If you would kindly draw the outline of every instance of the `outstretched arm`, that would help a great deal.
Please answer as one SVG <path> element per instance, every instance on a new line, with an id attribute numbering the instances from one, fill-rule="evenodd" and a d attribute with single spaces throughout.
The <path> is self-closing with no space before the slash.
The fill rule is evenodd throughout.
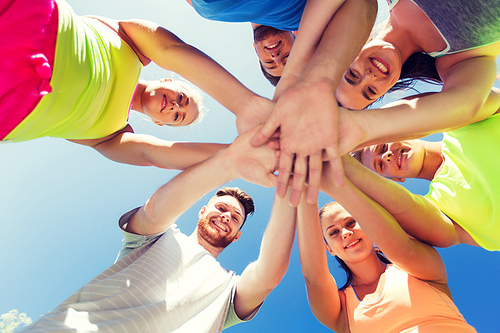
<path id="1" fill-rule="evenodd" d="M 498 110 L 500 106 L 500 97 L 496 88 L 492 88 L 496 73 L 495 57 L 484 56 L 462 61 L 445 70 L 439 71 L 444 81 L 442 92 L 409 100 L 399 101 L 384 108 L 356 111 L 340 110 L 339 121 L 339 127 L 340 139 L 339 150 L 341 154 L 345 154 L 357 147 L 363 147 L 379 143 L 392 142 L 423 137 L 429 134 L 457 129 L 471 123 L 486 119 Z"/>
<path id="2" fill-rule="evenodd" d="M 265 99 L 255 94 L 241 84 L 238 80 L 212 59 L 199 50 L 185 43 L 169 31 L 152 22 L 141 20 L 120 21 L 120 26 L 136 45 L 140 52 L 164 69 L 177 73 L 196 85 L 215 99 L 238 117 L 247 112 L 251 112 L 253 105 L 268 105 L 261 101 Z"/>
<path id="3" fill-rule="evenodd" d="M 410 274 L 420 279 L 436 283 L 442 291 L 449 293 L 446 282 L 446 269 L 443 261 L 439 254 L 432 246 L 425 244 L 418 240 L 410 237 L 407 234 L 401 227 L 396 219 L 387 211 L 382 203 L 362 192 L 347 179 L 346 184 L 341 188 L 337 187 L 330 181 L 324 190 L 343 206 L 360 225 L 364 232 L 382 251 L 391 261 Z M 421 214 L 417 214 L 418 217 L 422 218 Z"/>
<path id="4" fill-rule="evenodd" d="M 386 209 L 399 223 L 406 233 L 428 244 L 439 247 L 448 247 L 458 243 L 457 235 L 453 223 L 445 214 L 441 212 L 437 206 L 426 198 L 420 195 L 413 194 L 397 183 L 381 176 L 363 166 L 353 158 L 347 155 L 342 157 L 346 177 L 358 188 L 368 196 Z M 325 167 L 322 180 L 323 189 L 327 194 L 334 186 L 331 177 L 331 168 Z"/>
<path id="5" fill-rule="evenodd" d="M 239 178 L 265 186 L 275 186 L 274 172 L 276 163 L 275 152 L 267 147 L 255 148 L 249 144 L 250 137 L 254 134 L 255 130 L 240 136 L 227 148 L 218 152 L 209 159 L 186 170 L 175 177 L 169 182 L 156 191 L 141 209 L 133 215 L 127 228 L 129 232 L 145 235 L 154 234 L 165 230 L 183 213 L 193 205 L 198 199 L 211 190 L 235 178 Z"/>
<path id="6" fill-rule="evenodd" d="M 348 332 L 348 325 L 342 303 L 343 292 L 337 289 L 337 285 L 332 275 L 330 274 L 327 262 L 327 256 L 319 218 L 317 204 L 309 204 L 305 199 L 305 195 L 302 195 L 301 201 L 298 207 L 297 215 L 298 221 L 298 236 L 299 248 L 302 271 L 306 283 L 308 299 L 310 307 L 315 317 L 324 325 L 337 332 Z"/>
<path id="7" fill-rule="evenodd" d="M 236 313 L 240 318 L 244 318 L 254 311 L 254 309 L 262 303 L 269 294 L 279 283 L 287 270 L 296 229 L 296 209 L 290 206 L 286 200 L 275 196 L 273 208 L 270 219 L 262 240 L 259 258 L 248 266 L 243 272 L 237 286 L 234 304 Z"/>
<path id="8" fill-rule="evenodd" d="M 167 141 L 145 134 L 135 134 L 129 124 L 125 128 L 104 138 L 85 140 L 68 140 L 76 143 L 92 147 L 103 155 L 111 160 L 121 163 L 142 166 L 154 166 L 167 169 L 183 170 L 201 162 L 212 156 L 218 151 L 227 147 L 228 144 L 180 142 Z"/>
<path id="9" fill-rule="evenodd" d="M 338 134 L 337 129 L 337 102 L 334 96 L 334 92 L 345 69 L 358 53 L 368 36 L 376 16 L 377 3 L 373 0 L 347 0 L 331 18 L 316 50 L 311 52 L 317 42 L 317 37 L 308 42 L 306 33 L 305 50 L 295 46 L 290 60 L 291 64 L 286 66 L 283 85 L 288 85 L 294 81 L 293 77 L 298 78 L 297 82 L 285 91 L 280 86 L 277 92 L 281 96 L 262 130 L 252 140 L 252 144 L 257 145 L 264 144 L 279 127 L 280 129 L 280 143 L 281 149 L 278 194 L 281 198 L 285 195 L 293 165 L 293 191 L 290 203 L 297 205 L 306 175 L 309 174 L 308 201 L 316 202 L 321 172 L 321 150 L 326 150 L 336 170 L 338 180 L 342 181 L 342 170 L 337 149 Z M 330 4 L 330 11 L 336 9 L 343 1 L 315 1 L 307 4 L 306 9 L 316 10 L 316 6 Z M 314 20 L 315 15 L 321 18 L 321 23 L 325 21 L 323 15 L 314 12 L 310 17 L 305 10 L 305 18 Z M 298 35 L 299 39 L 302 27 L 306 31 L 319 32 L 301 22 Z M 293 58 L 296 54 L 298 62 L 294 62 Z M 311 60 L 307 61 L 313 52 Z"/>

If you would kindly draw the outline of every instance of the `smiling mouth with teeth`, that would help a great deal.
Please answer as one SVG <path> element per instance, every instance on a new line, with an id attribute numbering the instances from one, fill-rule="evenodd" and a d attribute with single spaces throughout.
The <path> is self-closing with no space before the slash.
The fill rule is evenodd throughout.
<path id="1" fill-rule="evenodd" d="M 358 244 L 361 240 L 362 239 L 358 239 L 350 243 L 346 246 L 343 248 L 346 249 L 350 248 Z"/>
<path id="2" fill-rule="evenodd" d="M 282 42 L 279 39 L 279 41 L 271 45 L 268 45 L 264 46 L 264 49 L 267 51 L 273 51 L 280 47 Z"/>
<path id="3" fill-rule="evenodd" d="M 163 95 L 163 97 L 161 109 L 160 111 L 163 111 L 165 108 L 167 104 L 167 102 L 166 95 Z"/>
<path id="4" fill-rule="evenodd" d="M 380 61 L 374 58 L 370 58 L 370 61 L 379 72 L 385 75 L 386 75 L 390 72 L 389 71 L 387 67 L 387 66 Z"/>
<path id="5" fill-rule="evenodd" d="M 223 223 L 219 222 L 217 219 L 213 219 L 212 221 L 217 227 L 223 231 L 227 232 L 228 230 L 227 231 L 227 226 Z"/>

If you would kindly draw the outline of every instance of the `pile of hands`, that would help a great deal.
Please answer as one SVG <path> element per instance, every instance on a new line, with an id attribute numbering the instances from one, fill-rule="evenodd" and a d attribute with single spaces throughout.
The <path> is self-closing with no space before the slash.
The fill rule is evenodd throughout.
<path id="1" fill-rule="evenodd" d="M 312 204 L 317 201 L 323 162 L 330 161 L 334 180 L 337 186 L 343 186 L 344 178 L 341 156 L 354 149 L 364 141 L 366 133 L 356 117 L 356 113 L 339 106 L 334 94 L 335 88 L 332 82 L 325 80 L 312 83 L 299 81 L 283 92 L 274 102 L 259 96 L 245 110 L 237 119 L 237 126 L 240 136 L 235 144 L 239 146 L 237 154 L 246 160 L 240 171 L 243 179 L 269 186 L 277 186 L 277 195 L 284 199 L 288 186 L 293 187 L 289 203 L 295 207 L 299 204 L 301 192 L 307 182 L 307 201 Z M 273 160 L 259 158 L 258 149 L 273 149 Z M 243 144 L 247 144 L 247 149 L 241 149 Z M 272 175 L 276 170 L 277 176 Z M 243 157 L 243 150 L 247 156 Z"/>

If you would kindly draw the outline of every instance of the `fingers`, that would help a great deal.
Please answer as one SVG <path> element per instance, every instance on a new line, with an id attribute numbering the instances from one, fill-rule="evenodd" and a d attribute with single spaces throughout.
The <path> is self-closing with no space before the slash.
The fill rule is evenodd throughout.
<path id="1" fill-rule="evenodd" d="M 262 128 L 251 138 L 250 143 L 252 146 L 257 147 L 261 146 L 269 140 L 277 130 L 280 125 L 279 120 L 274 115 L 272 112 L 268 120 Z"/>
<path id="2" fill-rule="evenodd" d="M 333 146 L 326 148 L 330 163 L 332 168 L 334 181 L 336 186 L 338 187 L 342 187 L 345 185 L 345 181 L 342 163 L 341 158 L 342 157 L 338 155 L 338 148 L 336 147 L 331 147 Z"/>
<path id="3" fill-rule="evenodd" d="M 314 155 L 309 156 L 309 173 L 308 184 L 309 186 L 307 194 L 307 203 L 313 204 L 317 202 L 317 199 L 322 172 L 322 152 Z"/>
<path id="4" fill-rule="evenodd" d="M 268 140 L 267 146 L 271 149 L 275 150 L 279 150 L 280 149 L 280 145 L 279 140 L 270 140 L 269 142 Z"/>
<path id="5" fill-rule="evenodd" d="M 292 187 L 292 190 L 290 198 L 290 204 L 295 207 L 299 205 L 302 190 L 307 174 L 308 160 L 307 156 L 305 157 L 296 156 L 294 167 Z"/>
<path id="6" fill-rule="evenodd" d="M 279 167 L 278 172 L 278 183 L 276 191 L 277 195 L 281 198 L 285 197 L 287 189 L 293 163 L 293 155 L 283 151 L 280 151 Z"/>

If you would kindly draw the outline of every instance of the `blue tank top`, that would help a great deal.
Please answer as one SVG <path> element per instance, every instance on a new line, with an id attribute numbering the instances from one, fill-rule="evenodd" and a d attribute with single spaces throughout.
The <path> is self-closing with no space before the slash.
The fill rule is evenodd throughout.
<path id="1" fill-rule="evenodd" d="M 192 0 L 193 8 L 203 17 L 210 20 L 229 22 L 249 22 L 273 27 L 277 29 L 289 31 L 294 31 L 298 30 L 299 25 L 306 2 L 306 0 L 282 0 L 278 1 L 268 0 Z"/>

